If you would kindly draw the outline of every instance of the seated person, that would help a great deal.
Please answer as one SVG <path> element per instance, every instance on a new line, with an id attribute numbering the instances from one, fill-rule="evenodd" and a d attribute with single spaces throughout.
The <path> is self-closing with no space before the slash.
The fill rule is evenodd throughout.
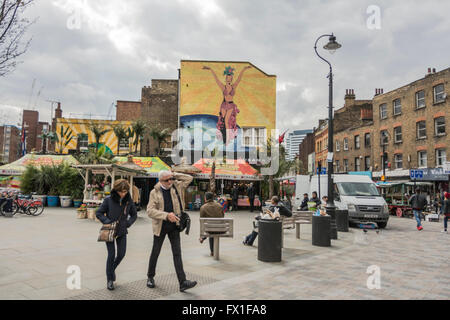
<path id="1" fill-rule="evenodd" d="M 316 191 L 313 191 L 312 194 L 312 198 L 308 200 L 311 202 L 315 202 L 315 208 L 320 208 L 318 207 L 322 204 L 321 203 L 320 199 L 319 199 Z"/>
<path id="2" fill-rule="evenodd" d="M 265 219 L 279 219 L 281 215 L 288 217 L 292 217 L 292 212 L 282 204 L 277 196 L 273 196 L 272 198 L 270 207 L 263 212 L 258 216 L 255 217 L 256 220 Z M 252 246 L 258 234 L 258 228 L 254 222 L 254 229 L 251 234 L 250 234 L 244 238 L 243 244 L 246 245 Z"/>
<path id="3" fill-rule="evenodd" d="M 206 192 L 205 195 L 205 204 L 201 206 L 200 211 L 200 218 L 223 218 L 224 216 L 223 207 L 218 203 L 214 201 L 214 194 L 211 192 Z M 213 256 L 213 245 L 214 241 L 213 237 L 209 237 L 210 251 L 210 255 Z M 200 243 L 204 243 L 202 242 L 208 237 L 200 237 L 199 239 Z M 210 232 L 211 235 L 214 232 Z"/>
<path id="4" fill-rule="evenodd" d="M 300 206 L 300 210 L 303 211 L 308 211 L 308 202 L 309 200 L 307 192 L 306 194 L 305 192 L 304 197 Z"/>

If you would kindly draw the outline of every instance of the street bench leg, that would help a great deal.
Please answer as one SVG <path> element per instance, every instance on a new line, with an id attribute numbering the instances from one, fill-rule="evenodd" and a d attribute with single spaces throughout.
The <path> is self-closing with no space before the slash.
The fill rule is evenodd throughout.
<path id="1" fill-rule="evenodd" d="M 214 237 L 214 258 L 215 260 L 219 260 L 219 239 L 221 238 L 217 237 Z"/>
<path id="2" fill-rule="evenodd" d="M 300 229 L 301 225 L 300 223 L 296 223 L 296 238 L 299 239 L 300 239 Z"/>

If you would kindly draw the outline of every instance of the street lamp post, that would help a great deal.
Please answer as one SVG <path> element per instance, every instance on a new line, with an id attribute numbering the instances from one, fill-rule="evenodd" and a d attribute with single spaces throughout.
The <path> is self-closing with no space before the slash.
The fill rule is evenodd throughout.
<path id="1" fill-rule="evenodd" d="M 335 226 L 335 209 L 334 201 L 333 178 L 333 159 L 331 156 L 333 153 L 333 89 L 333 78 L 332 67 L 329 61 L 320 56 L 317 50 L 317 44 L 320 39 L 324 37 L 329 37 L 329 42 L 323 48 L 333 53 L 342 46 L 336 42 L 336 38 L 333 33 L 331 34 L 326 34 L 322 35 L 316 40 L 315 44 L 314 49 L 318 57 L 324 61 L 328 64 L 330 69 L 328 77 L 329 81 L 329 100 L 328 133 L 328 155 L 327 159 L 328 167 L 328 200 L 327 204 L 326 209 L 327 214 L 331 216 L 332 222 Z M 337 238 L 337 231 L 336 233 L 333 238 Z"/>

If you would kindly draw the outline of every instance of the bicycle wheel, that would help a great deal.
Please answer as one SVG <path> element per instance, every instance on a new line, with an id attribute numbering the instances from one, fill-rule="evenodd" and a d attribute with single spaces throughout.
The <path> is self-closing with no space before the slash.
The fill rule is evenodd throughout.
<path id="1" fill-rule="evenodd" d="M 13 202 L 8 206 L 6 201 L 5 203 L 3 203 L 0 209 L 0 211 L 1 215 L 5 216 L 9 216 L 9 217 L 13 216 L 17 213 L 18 209 L 17 203 Z"/>
<path id="2" fill-rule="evenodd" d="M 34 216 L 38 216 L 43 213 L 44 207 L 42 204 L 36 204 L 27 208 L 27 210 L 29 214 Z"/>

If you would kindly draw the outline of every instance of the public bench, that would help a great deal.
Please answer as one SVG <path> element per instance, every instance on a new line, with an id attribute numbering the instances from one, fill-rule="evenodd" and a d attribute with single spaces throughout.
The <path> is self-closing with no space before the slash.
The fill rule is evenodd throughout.
<path id="1" fill-rule="evenodd" d="M 233 238 L 233 218 L 200 218 L 200 237 L 213 237 L 214 245 L 213 249 L 214 259 L 219 261 L 219 239 L 222 237 L 228 237 Z"/>
<path id="2" fill-rule="evenodd" d="M 301 224 L 312 224 L 312 216 L 313 212 L 309 211 L 294 211 L 293 214 L 294 222 L 296 229 L 296 238 L 299 239 L 300 239 L 300 228 Z"/>

